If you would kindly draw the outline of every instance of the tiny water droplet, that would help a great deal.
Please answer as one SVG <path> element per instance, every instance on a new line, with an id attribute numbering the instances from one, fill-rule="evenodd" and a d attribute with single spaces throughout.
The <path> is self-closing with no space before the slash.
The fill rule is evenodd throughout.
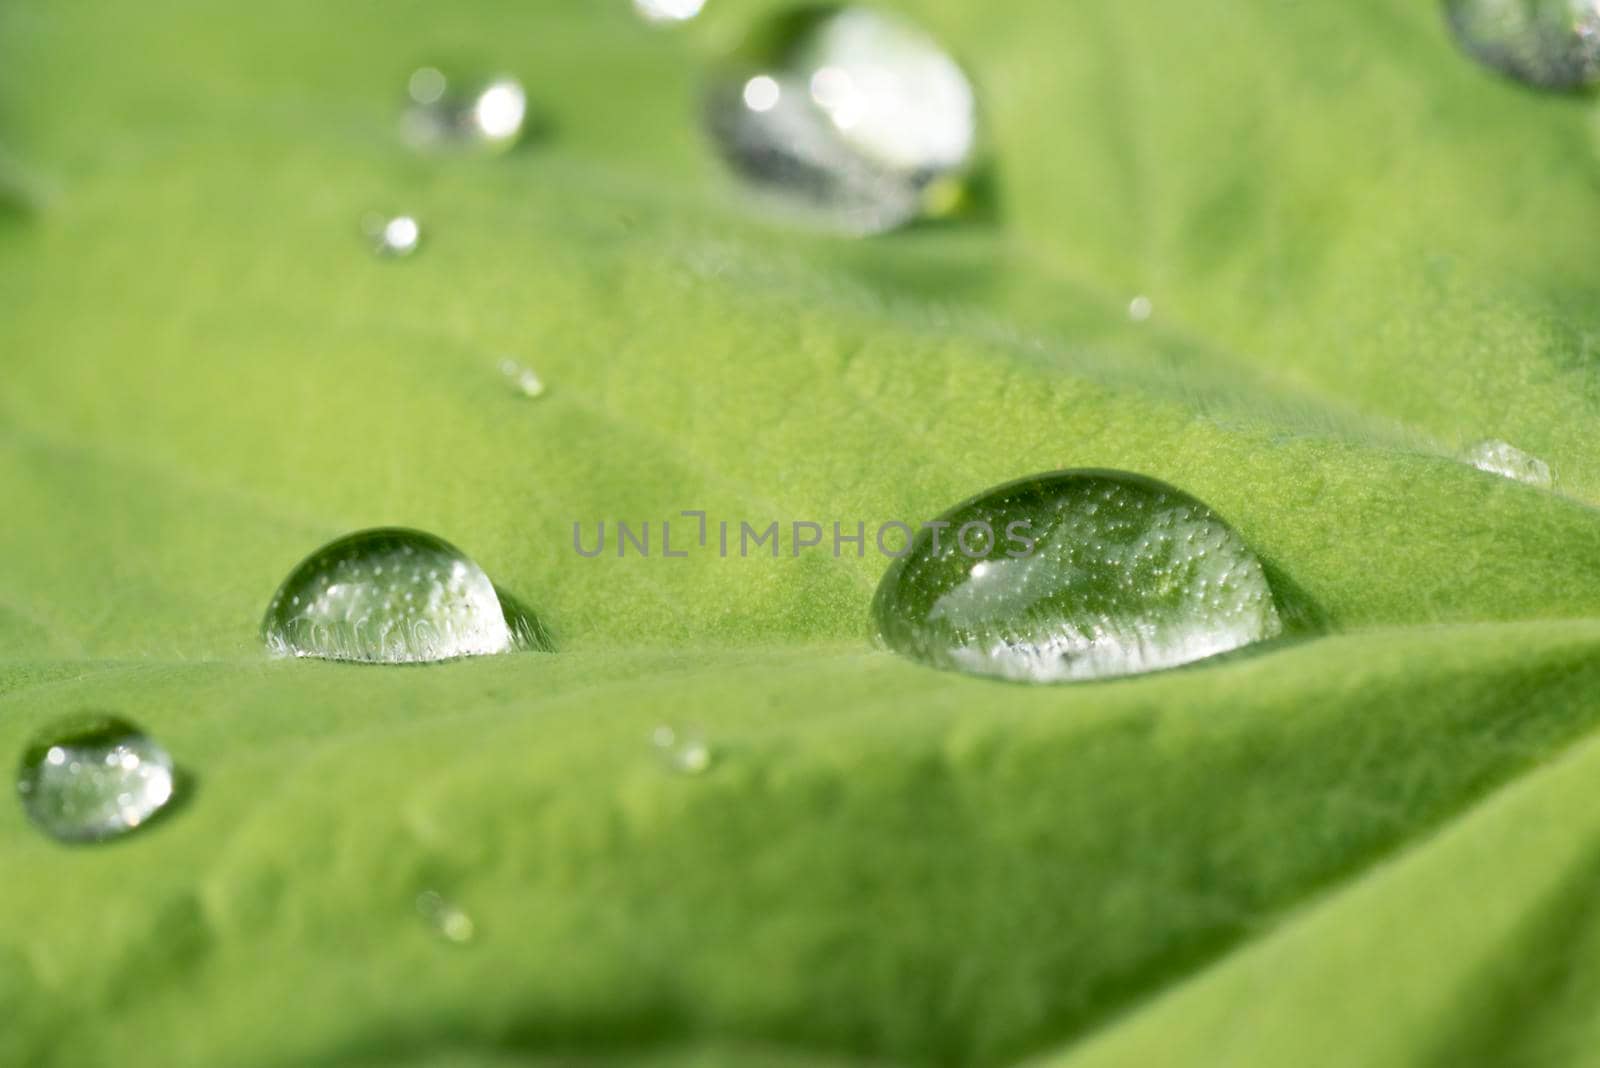
<path id="1" fill-rule="evenodd" d="M 386 528 L 358 532 L 330 543 L 299 564 L 275 593 L 262 623 L 263 640 L 274 654 L 360 662 L 417 663 L 507 652 L 518 645 L 494 586 L 479 566 L 448 542 L 420 531 Z"/>
<path id="2" fill-rule="evenodd" d="M 522 137 L 528 114 L 527 96 L 519 80 L 505 75 L 481 81 L 452 80 L 435 67 L 422 67 L 411 75 L 407 84 L 409 103 L 402 120 L 402 133 L 406 142 L 419 151 L 499 152 L 511 147 Z"/>
<path id="3" fill-rule="evenodd" d="M 499 370 L 514 391 L 528 398 L 536 398 L 543 395 L 546 387 L 542 381 L 532 369 L 513 360 L 505 359 L 499 362 Z"/>
<path id="4" fill-rule="evenodd" d="M 1479 443 L 1469 451 L 1468 460 L 1477 469 L 1547 489 L 1553 488 L 1554 482 L 1552 470 L 1548 464 L 1504 441 L 1488 440 Z"/>
<path id="5" fill-rule="evenodd" d="M 806 9 L 763 25 L 746 50 L 726 61 L 713 76 L 704 111 L 708 128 L 729 168 L 770 202 L 828 228 L 861 235 L 891 230 L 923 215 L 948 214 L 961 200 L 962 180 L 973 162 L 977 141 L 977 105 L 967 76 L 933 38 L 901 18 L 860 7 Z"/>
<path id="6" fill-rule="evenodd" d="M 705 0 L 633 0 L 633 5 L 637 14 L 647 22 L 659 24 L 683 22 L 694 18 L 699 15 L 704 6 Z"/>
<path id="7" fill-rule="evenodd" d="M 651 736 L 651 742 L 670 770 L 681 774 L 698 775 L 709 770 L 713 762 L 713 753 L 703 733 L 697 728 L 662 724 L 655 728 Z"/>
<path id="8" fill-rule="evenodd" d="M 63 722 L 38 737 L 23 753 L 16 788 L 29 818 L 48 835 L 65 842 L 91 842 L 117 837 L 141 827 L 170 803 L 175 793 L 175 776 L 172 759 L 165 749 L 127 721 L 111 716 L 84 716 Z"/>
<path id="9" fill-rule="evenodd" d="M 1153 302 L 1148 296 L 1138 295 L 1131 299 L 1128 308 L 1128 316 L 1131 321 L 1138 323 L 1147 322 L 1153 314 Z"/>
<path id="10" fill-rule="evenodd" d="M 376 214 L 370 214 L 363 218 L 363 230 L 371 241 L 375 252 L 381 256 L 401 258 L 411 255 L 418 247 L 421 235 L 419 222 L 409 214 L 387 217 Z"/>
<path id="11" fill-rule="evenodd" d="M 470 915 L 458 906 L 435 891 L 429 890 L 419 894 L 416 899 L 416 907 L 419 914 L 445 940 L 458 944 L 470 942 L 476 934 L 476 926 Z"/>
<path id="12" fill-rule="evenodd" d="M 1053 682 L 1109 678 L 1178 666 L 1276 636 L 1283 630 L 1275 600 L 1259 560 L 1231 527 L 1198 500 L 1174 488 L 1141 476 L 1115 471 L 1063 471 L 1011 482 L 963 503 L 940 517 L 948 527 L 924 526 L 906 554 L 889 568 L 874 598 L 873 613 L 879 636 L 890 649 L 931 666 L 1022 681 Z"/>
<path id="13" fill-rule="evenodd" d="M 1577 88 L 1600 80 L 1600 0 L 1446 0 L 1447 18 L 1461 46 L 1483 64 L 1530 85 L 1553 89 Z"/>

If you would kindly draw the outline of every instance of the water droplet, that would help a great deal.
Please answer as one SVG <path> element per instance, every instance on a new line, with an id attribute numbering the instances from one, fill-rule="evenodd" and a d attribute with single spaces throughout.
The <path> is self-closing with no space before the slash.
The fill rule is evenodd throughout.
<path id="1" fill-rule="evenodd" d="M 85 716 L 64 722 L 39 737 L 25 750 L 19 771 L 18 792 L 27 814 L 36 825 L 56 839 L 68 842 L 98 841 L 123 835 L 145 824 L 173 800 L 175 789 L 174 765 L 166 750 L 130 723 L 110 716 Z"/>
<path id="2" fill-rule="evenodd" d="M 435 891 L 429 890 L 418 895 L 416 899 L 417 911 L 441 937 L 453 943 L 464 944 L 472 940 L 476 932 L 475 924 L 470 915 Z"/>
<path id="3" fill-rule="evenodd" d="M 528 398 L 536 398 L 544 395 L 545 387 L 542 381 L 533 370 L 513 360 L 505 359 L 499 362 L 500 373 L 516 392 Z"/>
<path id="4" fill-rule="evenodd" d="M 873 610 L 878 633 L 889 648 L 932 666 L 1017 680 L 1047 682 L 1108 678 L 1178 666 L 1278 635 L 1283 629 L 1274 597 L 1258 559 L 1230 526 L 1197 500 L 1172 487 L 1138 475 L 1108 471 L 1064 471 L 1012 482 L 965 502 L 940 517 L 948 527 L 924 526 L 905 555 L 890 567 L 876 594 Z"/>
<path id="5" fill-rule="evenodd" d="M 420 225 L 414 217 L 407 215 L 387 217 L 373 213 L 363 219 L 363 230 L 371 241 L 375 252 L 380 255 L 399 258 L 411 255 L 420 243 Z"/>
<path id="6" fill-rule="evenodd" d="M 673 23 L 687 21 L 697 16 L 704 7 L 705 0 L 634 0 L 634 9 L 641 18 L 652 23 Z"/>
<path id="7" fill-rule="evenodd" d="M 1553 472 L 1548 464 L 1504 441 L 1488 440 L 1478 444 L 1471 449 L 1467 457 L 1470 463 L 1477 469 L 1547 489 L 1552 488 L 1554 484 Z"/>
<path id="8" fill-rule="evenodd" d="M 513 146 L 522 135 L 528 114 L 526 93 L 519 80 L 505 75 L 478 82 L 453 81 L 437 68 L 423 67 L 413 73 L 408 82 L 409 105 L 402 120 L 402 135 L 412 147 L 423 151 L 454 150 L 498 152 Z"/>
<path id="9" fill-rule="evenodd" d="M 299 564 L 275 593 L 262 624 L 263 639 L 274 654 L 361 662 L 416 663 L 507 652 L 517 645 L 505 611 L 488 576 L 461 551 L 438 537 L 414 530 L 387 528 L 358 532 L 330 543 Z"/>
<path id="10" fill-rule="evenodd" d="M 691 727 L 682 728 L 663 723 L 651 733 L 651 742 L 670 770 L 681 774 L 698 775 L 709 770 L 713 762 L 713 753 L 704 735 L 699 729 Z"/>
<path id="11" fill-rule="evenodd" d="M 1138 323 L 1147 322 L 1153 314 L 1153 303 L 1149 297 L 1144 295 L 1138 295 L 1131 300 L 1128 307 L 1128 316 L 1131 321 Z"/>
<path id="12" fill-rule="evenodd" d="M 1533 86 L 1556 89 L 1574 88 L 1600 81 L 1600 0 L 1446 0 L 1447 18 L 1461 45 L 1483 64 Z"/>
<path id="13" fill-rule="evenodd" d="M 972 163 L 977 143 L 977 107 L 968 77 L 931 36 L 897 17 L 858 7 L 809 9 L 769 22 L 745 51 L 725 62 L 713 78 L 706 104 L 706 122 L 729 168 L 770 201 L 828 228 L 861 234 L 887 231 L 924 215 L 948 213 L 960 201 L 961 183 Z"/>

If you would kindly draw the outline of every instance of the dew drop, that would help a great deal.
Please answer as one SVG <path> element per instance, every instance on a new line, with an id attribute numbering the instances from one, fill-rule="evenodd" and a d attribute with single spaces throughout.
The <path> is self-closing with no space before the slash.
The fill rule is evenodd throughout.
<path id="1" fill-rule="evenodd" d="M 402 215 L 387 217 L 374 213 L 363 218 L 363 230 L 372 244 L 374 252 L 380 256 L 402 258 L 415 252 L 420 242 L 421 234 L 420 225 L 412 215 Z"/>
<path id="2" fill-rule="evenodd" d="M 1152 316 L 1154 309 L 1152 300 L 1146 295 L 1138 295 L 1130 300 L 1127 311 L 1129 319 L 1136 323 L 1142 323 L 1148 321 Z"/>
<path id="3" fill-rule="evenodd" d="M 699 729 L 691 727 L 678 727 L 668 724 L 663 724 L 656 727 L 651 735 L 651 742 L 669 770 L 685 775 L 699 775 L 709 770 L 713 762 L 713 753 L 704 735 Z"/>
<path id="4" fill-rule="evenodd" d="M 960 201 L 963 180 L 972 164 L 977 142 L 977 112 L 973 90 L 964 72 L 933 38 L 901 18 L 859 7 L 804 9 L 765 23 L 744 50 L 721 65 L 712 78 L 705 105 L 706 126 L 729 168 L 769 203 L 822 227 L 860 235 L 888 231 L 924 215 L 948 214 Z"/>
<path id="5" fill-rule="evenodd" d="M 1276 636 L 1283 630 L 1274 596 L 1258 559 L 1233 529 L 1197 499 L 1157 481 L 1124 472 L 1084 470 L 1045 474 L 1004 485 L 963 503 L 940 517 L 949 527 L 923 527 L 906 554 L 889 568 L 877 591 L 872 611 L 879 636 L 890 649 L 929 665 L 974 674 L 1041 683 L 1109 678 L 1171 668 Z M 977 531 L 962 543 L 961 531 Z"/>
<path id="6" fill-rule="evenodd" d="M 1553 89 L 1572 89 L 1600 81 L 1600 0 L 1446 0 L 1446 16 L 1462 47 L 1483 64 L 1530 85 Z"/>
<path id="7" fill-rule="evenodd" d="M 419 914 L 439 936 L 452 943 L 463 944 L 470 942 L 476 935 L 476 926 L 470 915 L 461 908 L 435 891 L 429 890 L 419 894 L 416 899 L 416 907 Z"/>
<path id="8" fill-rule="evenodd" d="M 1477 469 L 1547 489 L 1553 488 L 1554 482 L 1552 470 L 1548 464 L 1506 442 L 1497 440 L 1486 440 L 1474 446 L 1466 458 Z"/>
<path id="9" fill-rule="evenodd" d="M 111 716 L 84 716 L 65 721 L 38 737 L 24 752 L 18 775 L 18 793 L 29 818 L 44 832 L 63 842 L 92 842 L 118 837 L 145 825 L 173 800 L 175 789 L 174 765 L 167 751 L 129 722 Z"/>
<path id="10" fill-rule="evenodd" d="M 690 20 L 699 15 L 704 6 L 705 0 L 634 0 L 633 5 L 636 13 L 647 22 L 659 24 L 677 23 Z"/>
<path id="11" fill-rule="evenodd" d="M 263 640 L 275 655 L 380 663 L 420 663 L 507 652 L 519 645 L 504 606 L 488 576 L 459 549 L 434 536 L 415 530 L 388 528 L 358 532 L 328 544 L 298 565 L 275 593 L 262 623 Z"/>
<path id="12" fill-rule="evenodd" d="M 419 151 L 499 152 L 511 147 L 522 137 L 528 114 L 526 93 L 518 79 L 507 76 L 472 82 L 453 81 L 437 68 L 425 66 L 412 73 L 407 86 L 409 103 L 402 120 L 402 134 L 407 143 Z"/>
<path id="13" fill-rule="evenodd" d="M 517 393 L 528 398 L 537 398 L 543 395 L 546 388 L 543 382 L 532 369 L 511 359 L 502 359 L 499 364 L 500 373 L 513 390 Z"/>

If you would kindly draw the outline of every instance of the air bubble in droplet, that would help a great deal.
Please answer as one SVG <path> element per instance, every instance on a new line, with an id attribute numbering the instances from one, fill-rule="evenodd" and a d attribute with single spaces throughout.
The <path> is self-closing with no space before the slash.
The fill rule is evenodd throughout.
<path id="1" fill-rule="evenodd" d="M 977 111 L 974 93 L 965 73 L 934 39 L 901 18 L 860 7 L 810 9 L 782 17 L 762 27 L 745 50 L 724 63 L 712 79 L 705 110 L 709 132 L 731 170 L 770 202 L 827 228 L 864 235 L 894 229 L 920 216 L 946 214 L 960 202 L 962 181 L 972 166 L 977 144 Z"/>
<path id="2" fill-rule="evenodd" d="M 873 615 L 880 638 L 890 649 L 932 666 L 1023 681 L 1054 682 L 1106 678 L 1170 668 L 1271 638 L 1283 631 L 1277 605 L 1259 560 L 1233 529 L 1201 502 L 1163 483 L 1122 471 L 1065 471 L 1009 483 L 962 504 L 940 517 L 947 527 L 924 526 L 907 555 L 890 566 L 874 598 Z M 960 548 L 958 530 L 982 522 L 998 532 L 992 554 L 975 560 Z"/>
<path id="3" fill-rule="evenodd" d="M 17 789 L 25 811 L 34 824 L 54 838 L 67 842 L 89 842 L 118 837 L 145 825 L 174 799 L 175 777 L 172 759 L 165 749 L 126 720 L 108 716 L 85 716 L 62 722 L 38 737 L 24 752 L 18 775 Z"/>

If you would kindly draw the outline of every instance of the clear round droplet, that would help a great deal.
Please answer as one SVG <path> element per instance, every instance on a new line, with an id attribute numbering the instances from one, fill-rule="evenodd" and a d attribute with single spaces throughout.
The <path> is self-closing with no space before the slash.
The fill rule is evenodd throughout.
<path id="1" fill-rule="evenodd" d="M 636 13 L 647 22 L 658 24 L 678 23 L 690 20 L 699 15 L 704 6 L 705 0 L 633 0 L 633 5 Z"/>
<path id="2" fill-rule="evenodd" d="M 384 216 L 374 213 L 363 218 L 363 230 L 372 244 L 374 252 L 381 256 L 397 258 L 407 257 L 415 252 L 420 243 L 421 235 L 420 223 L 411 215 Z"/>
<path id="3" fill-rule="evenodd" d="M 1600 81 L 1600 0 L 1446 0 L 1447 19 L 1462 47 L 1483 64 L 1530 85 L 1552 89 L 1572 89 Z"/>
<path id="4" fill-rule="evenodd" d="M 262 623 L 262 637 L 273 654 L 375 663 L 421 663 L 508 652 L 518 644 L 493 584 L 483 570 L 456 547 L 430 534 L 408 529 L 388 528 L 358 532 L 330 543 L 299 564 L 275 593 Z"/>
<path id="5" fill-rule="evenodd" d="M 1498 440 L 1488 440 L 1479 443 L 1469 451 L 1467 459 L 1477 469 L 1546 489 L 1552 488 L 1554 484 L 1553 471 L 1547 463 L 1507 442 Z"/>
<path id="6" fill-rule="evenodd" d="M 476 925 L 471 916 L 459 906 L 435 891 L 429 890 L 417 895 L 416 906 L 418 913 L 441 938 L 456 944 L 466 944 L 476 936 Z"/>
<path id="7" fill-rule="evenodd" d="M 878 589 L 872 609 L 878 634 L 888 648 L 928 665 L 979 675 L 1042 683 L 1110 678 L 1172 668 L 1274 637 L 1283 630 L 1275 599 L 1259 560 L 1231 527 L 1197 499 L 1155 480 L 1121 471 L 1064 471 L 1008 483 L 955 507 L 919 531 L 906 553 L 889 568 Z"/>
<path id="8" fill-rule="evenodd" d="M 408 105 L 402 119 L 402 135 L 408 144 L 420 151 L 500 152 L 514 145 L 522 137 L 528 116 L 528 103 L 524 88 L 517 79 L 505 75 L 483 80 L 452 79 L 436 67 L 423 67 L 412 73 L 407 84 Z"/>
<path id="9" fill-rule="evenodd" d="M 1138 323 L 1147 322 L 1153 314 L 1154 308 L 1151 298 L 1145 295 L 1138 295 L 1130 300 L 1127 311 L 1129 319 L 1133 322 Z"/>
<path id="10" fill-rule="evenodd" d="M 802 9 L 761 26 L 744 50 L 721 65 L 710 80 L 705 107 L 706 124 L 729 169 L 772 205 L 826 228 L 860 235 L 888 231 L 922 216 L 947 214 L 960 205 L 962 184 L 974 160 L 978 136 L 977 103 L 967 75 L 932 37 L 899 17 L 860 7 Z"/>
<path id="11" fill-rule="evenodd" d="M 652 730 L 651 743 L 668 769 L 679 774 L 698 775 L 709 770 L 713 762 L 713 752 L 703 732 L 694 727 L 681 727 L 663 723 Z"/>
<path id="12" fill-rule="evenodd" d="M 531 399 L 540 397 L 544 394 L 546 387 L 536 372 L 522 364 L 510 359 L 504 359 L 499 362 L 499 369 L 502 376 L 515 393 Z"/>
<path id="13" fill-rule="evenodd" d="M 18 773 L 18 792 L 25 811 L 34 824 L 50 836 L 64 842 L 92 842 L 118 837 L 145 825 L 173 800 L 176 787 L 173 760 L 164 748 L 127 721 L 112 716 L 85 716 L 63 722 L 40 736 L 25 750 Z"/>

